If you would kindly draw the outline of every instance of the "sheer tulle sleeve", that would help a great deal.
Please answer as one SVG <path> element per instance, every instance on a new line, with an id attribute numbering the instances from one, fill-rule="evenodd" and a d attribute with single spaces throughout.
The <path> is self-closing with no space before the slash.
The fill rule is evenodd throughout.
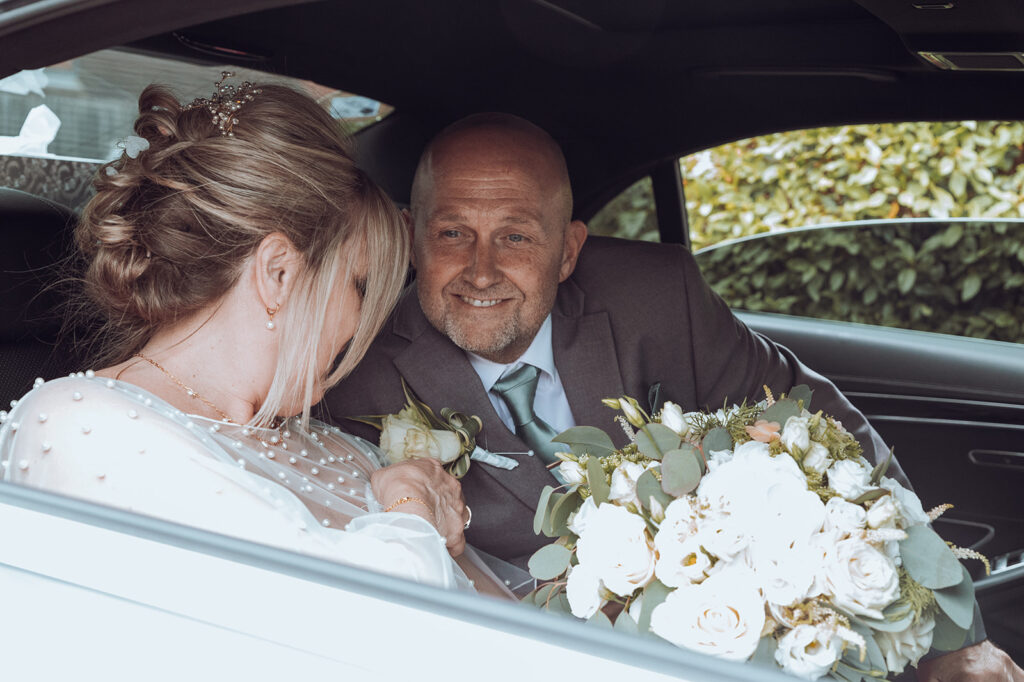
<path id="1" fill-rule="evenodd" d="M 427 521 L 410 514 L 370 514 L 341 499 L 332 515 L 317 519 L 292 491 L 250 463 L 267 457 L 257 436 L 257 446 L 216 433 L 216 426 L 184 414 L 156 398 L 122 382 L 82 376 L 56 380 L 36 387 L 9 413 L 0 431 L 0 451 L 4 480 L 250 540 L 310 554 L 442 587 L 469 585 L 448 554 L 443 540 Z"/>

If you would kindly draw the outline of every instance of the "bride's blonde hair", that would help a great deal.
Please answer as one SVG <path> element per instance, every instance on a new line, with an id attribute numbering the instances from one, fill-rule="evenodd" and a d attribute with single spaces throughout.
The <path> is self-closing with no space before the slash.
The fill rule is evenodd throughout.
<path id="1" fill-rule="evenodd" d="M 283 86 L 261 85 L 258 94 L 238 111 L 232 137 L 222 135 L 205 107 L 183 107 L 171 92 L 160 86 L 148 86 L 141 95 L 135 133 L 150 145 L 133 159 L 126 154 L 101 168 L 96 180 L 97 195 L 86 206 L 76 232 L 76 242 L 87 263 L 84 279 L 86 296 L 102 311 L 101 362 L 117 364 L 142 348 L 156 330 L 218 301 L 238 281 L 243 264 L 267 235 L 280 231 L 303 255 L 306 266 L 284 310 L 274 319 L 282 336 L 277 368 L 268 396 L 252 422 L 265 425 L 286 406 L 303 405 L 303 417 L 308 417 L 314 391 L 332 386 L 358 363 L 384 322 L 404 283 L 408 260 L 407 232 L 397 208 L 354 162 L 348 140 L 335 120 L 310 98 Z M 340 361 L 323 383 L 318 375 L 317 357 L 327 311 L 345 301 L 330 299 L 338 282 L 347 282 L 365 262 L 366 282 L 359 324 Z"/>

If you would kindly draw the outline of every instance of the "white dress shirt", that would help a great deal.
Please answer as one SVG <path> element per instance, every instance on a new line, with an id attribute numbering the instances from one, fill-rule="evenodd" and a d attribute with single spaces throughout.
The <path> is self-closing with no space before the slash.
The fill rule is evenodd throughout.
<path id="1" fill-rule="evenodd" d="M 559 433 L 576 425 L 554 362 L 552 342 L 552 323 L 550 313 L 528 348 L 518 359 L 508 364 L 496 363 L 466 351 L 469 362 L 479 377 L 498 416 L 511 431 L 515 430 L 513 419 L 507 406 L 501 397 L 491 390 L 499 379 L 524 364 L 534 365 L 540 369 L 534 407 L 534 413 Z"/>

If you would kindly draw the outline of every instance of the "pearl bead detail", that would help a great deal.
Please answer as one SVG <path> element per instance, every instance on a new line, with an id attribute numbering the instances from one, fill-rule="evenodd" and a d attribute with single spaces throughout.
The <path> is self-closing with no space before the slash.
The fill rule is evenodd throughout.
<path id="1" fill-rule="evenodd" d="M 81 401 L 83 397 L 81 393 L 77 391 L 75 391 L 72 396 L 73 401 Z"/>
<path id="2" fill-rule="evenodd" d="M 274 330 L 276 326 L 274 322 L 270 320 L 268 320 L 265 325 L 268 330 Z"/>

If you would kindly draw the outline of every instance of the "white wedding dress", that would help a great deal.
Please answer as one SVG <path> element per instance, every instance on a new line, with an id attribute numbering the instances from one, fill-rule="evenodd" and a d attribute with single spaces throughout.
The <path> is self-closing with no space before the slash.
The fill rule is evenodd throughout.
<path id="1" fill-rule="evenodd" d="M 38 384 L 3 417 L 0 433 L 0 460 L 4 480 L 261 543 L 277 546 L 445 588 L 471 588 L 471 583 L 447 553 L 444 540 L 426 520 L 412 514 L 369 512 L 379 508 L 368 486 L 370 474 L 383 465 L 373 445 L 316 421 L 307 433 L 292 419 L 275 429 L 245 427 L 183 413 L 161 399 L 129 383 L 98 377 L 89 372 Z"/>

